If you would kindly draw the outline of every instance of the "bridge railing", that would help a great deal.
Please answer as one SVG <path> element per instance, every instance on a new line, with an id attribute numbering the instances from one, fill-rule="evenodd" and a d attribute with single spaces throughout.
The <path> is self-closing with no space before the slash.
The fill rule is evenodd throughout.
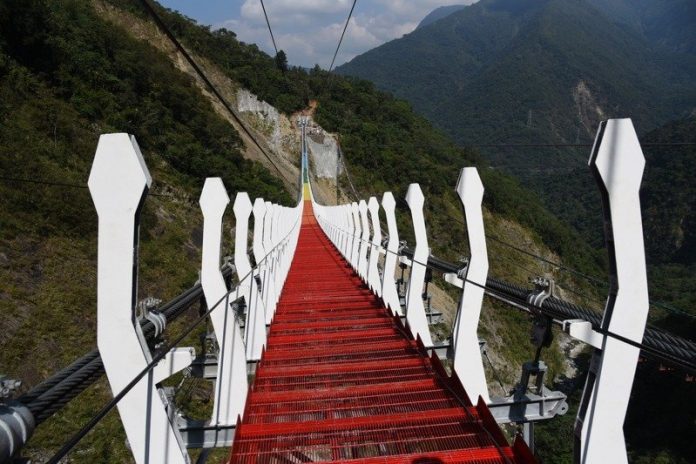
<path id="1" fill-rule="evenodd" d="M 107 405 L 47 462 L 58 463 L 113 407 L 118 409 L 135 461 L 139 463 L 189 463 L 187 447 L 229 446 L 237 419 L 242 415 L 248 389 L 248 365 L 259 359 L 266 341 L 266 322 L 272 319 L 280 292 L 287 276 L 299 235 L 303 208 L 301 199 L 295 207 L 287 207 L 256 199 L 253 205 L 246 193 L 238 193 L 233 207 L 236 218 L 235 237 L 235 267 L 238 282 L 228 290 L 220 258 L 223 214 L 230 200 L 220 178 L 207 178 L 200 200 L 204 223 L 201 276 L 201 286 L 208 309 L 199 319 L 168 344 L 154 348 L 141 326 L 140 319 L 151 321 L 156 337 L 162 334 L 167 321 L 161 314 L 144 309 L 139 316 L 136 311 L 138 229 L 139 215 L 152 181 L 135 139 L 127 134 L 107 134 L 100 137 L 89 181 L 89 185 L 99 217 L 97 326 L 99 351 L 114 397 Z M 194 348 L 177 346 L 208 317 L 212 323 L 217 347 L 214 404 L 210 421 L 190 421 L 179 413 L 171 395 L 161 386 L 164 380 L 192 365 L 196 359 Z M 250 262 L 247 249 L 249 221 L 252 212 L 254 216 L 253 247 L 255 265 Z M 241 315 L 245 316 L 242 332 Z"/>
<path id="2" fill-rule="evenodd" d="M 562 324 L 569 335 L 593 347 L 594 354 L 576 422 L 576 452 L 580 462 L 628 462 L 622 428 L 640 350 L 676 361 L 683 367 L 696 369 L 696 350 L 679 351 L 680 340 L 668 350 L 655 349 L 643 341 L 649 306 L 639 193 L 645 160 L 632 123 L 628 118 L 602 122 L 588 163 L 602 195 L 607 247 L 610 260 L 610 292 L 602 318 L 584 314 L 579 308 L 554 298 L 549 291 L 527 292 L 498 280 L 488 277 L 488 259 L 481 204 L 484 189 L 475 168 L 462 169 L 456 189 L 462 203 L 471 255 L 465 267 L 452 266 L 443 274 L 446 281 L 463 289 L 452 333 L 453 367 L 472 398 L 481 397 L 491 404 L 476 335 L 484 293 L 532 312 L 544 314 Z M 396 259 L 410 260 L 411 272 L 403 311 L 411 330 L 421 338 L 426 346 L 433 346 L 422 302 L 423 277 L 428 266 L 443 271 L 442 266 L 432 266 L 422 212 L 423 196 L 418 184 L 410 184 L 405 200 L 410 209 L 416 241 L 415 248 L 408 254 L 399 249 L 392 193 L 386 192 L 382 199 L 382 210 L 388 225 L 388 240 L 382 244 L 377 198 L 336 206 L 313 205 L 322 229 L 368 286 L 397 314 L 403 310 L 394 291 Z M 377 268 L 375 255 L 385 254 L 383 270 Z M 661 346 L 653 330 L 653 344 Z M 567 318 L 568 313 L 580 316 Z M 562 308 L 554 313 L 553 306 Z"/>

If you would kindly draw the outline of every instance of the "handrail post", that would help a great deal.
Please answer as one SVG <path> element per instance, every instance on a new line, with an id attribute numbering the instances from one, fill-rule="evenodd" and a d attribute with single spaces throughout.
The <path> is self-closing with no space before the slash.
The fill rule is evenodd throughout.
<path id="1" fill-rule="evenodd" d="M 247 313 L 245 325 L 245 344 L 247 361 L 259 360 L 262 352 L 263 347 L 266 343 L 265 315 L 262 309 L 252 297 L 252 283 L 254 279 L 248 253 L 248 240 L 249 218 L 252 212 L 252 204 L 247 192 L 238 192 L 233 207 L 235 218 L 235 250 L 234 259 L 239 281 L 239 296 L 243 296 L 247 307 Z"/>
<path id="2" fill-rule="evenodd" d="M 372 233 L 371 250 L 368 267 L 367 276 L 368 285 L 378 296 L 382 296 L 381 285 L 381 281 L 378 269 L 378 262 L 380 254 L 382 236 L 379 221 L 379 203 L 374 196 L 369 198 L 368 205 L 371 220 L 373 235 Z"/>
<path id="3" fill-rule="evenodd" d="M 254 303 L 256 307 L 263 311 L 264 329 L 266 324 L 270 321 L 270 316 L 265 305 L 266 281 L 267 266 L 263 259 L 266 253 L 264 245 L 264 232 L 265 222 L 266 204 L 263 198 L 256 198 L 253 204 L 254 227 L 253 236 L 252 249 L 256 264 L 256 268 L 254 278 L 258 278 L 258 290 Z"/>
<path id="4" fill-rule="evenodd" d="M 641 344 L 647 320 L 649 305 L 645 256 L 639 194 L 645 161 L 638 139 L 630 119 L 611 119 L 601 123 L 590 158 L 589 165 L 601 192 L 610 269 L 610 289 L 601 325 L 601 329 Z M 640 349 L 610 336 L 602 336 L 600 345 L 594 351 L 576 422 L 575 460 L 583 464 L 603 462 L 627 463 L 623 425 L 633 382 Z"/>
<path id="5" fill-rule="evenodd" d="M 351 253 L 350 263 L 354 270 L 358 271 L 358 260 L 360 245 L 361 230 L 358 207 L 358 203 L 354 202 L 351 205 L 351 210 L 353 225 L 353 231 Z"/>
<path id="6" fill-rule="evenodd" d="M 482 202 L 484 189 L 476 167 L 469 167 L 461 170 L 456 189 L 461 201 L 465 215 L 468 239 L 471 255 L 464 279 L 460 302 L 453 330 L 454 359 L 453 366 L 470 397 L 475 399 L 481 396 L 487 404 L 490 401 L 480 349 L 477 331 L 480 318 L 485 286 L 489 267 L 482 209 Z"/>
<path id="7" fill-rule="evenodd" d="M 433 346 L 422 297 L 423 287 L 429 253 L 428 241 L 423 212 L 424 196 L 417 182 L 409 185 L 406 197 L 406 201 L 410 208 L 416 242 L 408 287 L 406 305 L 406 318 L 414 334 L 419 334 L 423 343 L 427 348 Z"/>
<path id="8" fill-rule="evenodd" d="M 360 249 L 358 260 L 358 273 L 363 280 L 363 281 L 367 283 L 367 270 L 368 266 L 367 255 L 368 248 L 370 247 L 370 230 L 367 217 L 367 203 L 361 199 L 358 205 L 358 210 L 360 217 L 361 226 Z"/>
<path id="9" fill-rule="evenodd" d="M 98 216 L 97 344 L 113 394 L 119 394 L 153 359 L 136 317 L 135 306 L 137 299 L 137 262 L 139 218 L 151 182 L 151 178 L 135 138 L 125 133 L 100 135 L 88 183 Z M 189 458 L 177 429 L 172 424 L 165 409 L 165 403 L 155 385 L 160 381 L 153 370 L 139 381 L 117 406 L 135 461 L 139 464 L 190 463 Z M 156 367 L 173 365 L 174 350 Z M 187 349 L 190 356 L 183 368 L 193 360 L 193 349 Z"/>
<path id="10" fill-rule="evenodd" d="M 270 255 L 266 258 L 264 278 L 264 298 L 266 314 L 266 324 L 270 324 L 275 313 L 276 301 L 273 274 L 274 272 L 272 255 L 273 245 L 272 241 L 273 233 L 273 204 L 269 201 L 265 202 L 266 208 L 264 218 L 264 236 L 263 240 L 265 252 Z"/>
<path id="11" fill-rule="evenodd" d="M 248 387 L 246 372 L 246 355 L 241 330 L 232 310 L 227 303 L 218 303 L 220 307 L 213 310 L 210 316 L 219 348 L 217 374 L 213 411 L 211 421 L 211 425 L 231 425 L 236 423 L 237 416 L 243 413 Z M 201 277 L 201 283 L 207 304 L 212 305 L 224 298 L 228 302 L 228 292 L 220 268 L 220 254 L 222 234 L 222 218 L 230 199 L 220 178 L 208 178 L 205 182 L 200 199 L 200 206 L 204 217 Z"/>
<path id="12" fill-rule="evenodd" d="M 387 250 L 382 278 L 382 297 L 385 304 L 388 307 L 397 315 L 403 315 L 403 311 L 398 294 L 394 277 L 396 268 L 398 248 L 399 248 L 399 237 L 395 214 L 395 210 L 396 202 L 391 192 L 384 192 L 382 200 L 382 206 L 385 212 L 388 230 L 388 239 Z"/>
<path id="13" fill-rule="evenodd" d="M 340 220 L 339 224 L 342 229 L 341 233 L 342 239 L 343 257 L 350 262 L 352 251 L 351 247 L 352 239 L 350 235 L 353 231 L 352 214 L 350 205 L 346 204 L 341 206 L 340 213 Z"/>

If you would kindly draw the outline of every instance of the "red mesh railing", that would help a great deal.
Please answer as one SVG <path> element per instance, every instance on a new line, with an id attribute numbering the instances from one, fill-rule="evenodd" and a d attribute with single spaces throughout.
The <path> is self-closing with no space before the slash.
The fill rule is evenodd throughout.
<path id="1" fill-rule="evenodd" d="M 298 464 L 314 462 L 389 463 L 473 463 L 486 464 L 535 462 L 523 441 L 510 447 L 484 404 L 472 405 L 456 377 L 448 377 L 437 359 L 428 357 L 422 346 L 364 285 L 318 227 L 310 203 L 306 202 L 298 247 L 269 334 L 267 347 L 257 369 L 255 381 L 247 399 L 244 419 L 237 426 L 230 463 Z"/>

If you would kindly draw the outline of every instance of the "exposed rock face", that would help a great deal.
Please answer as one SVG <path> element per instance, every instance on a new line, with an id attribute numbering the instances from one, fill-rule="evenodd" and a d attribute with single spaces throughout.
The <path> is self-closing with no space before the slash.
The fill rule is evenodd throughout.
<path id="1" fill-rule="evenodd" d="M 574 89 L 572 89 L 572 95 L 576 105 L 578 121 L 583 127 L 588 135 L 592 136 L 595 132 L 599 121 L 606 119 L 605 114 L 587 85 L 584 80 L 580 80 Z"/>
<path id="2" fill-rule="evenodd" d="M 241 113 L 252 113 L 256 117 L 259 130 L 267 136 L 267 141 L 275 151 L 279 151 L 283 149 L 283 135 L 281 129 L 282 122 L 281 116 L 276 108 L 264 101 L 258 99 L 257 96 L 245 89 L 239 89 L 237 93 L 237 110 Z"/>
<path id="3" fill-rule="evenodd" d="M 326 179 L 336 179 L 337 173 L 340 174 L 340 169 L 338 157 L 338 146 L 334 137 L 326 134 L 322 128 L 313 123 L 308 129 L 307 145 L 311 164 L 313 168 L 313 173 L 316 177 Z"/>

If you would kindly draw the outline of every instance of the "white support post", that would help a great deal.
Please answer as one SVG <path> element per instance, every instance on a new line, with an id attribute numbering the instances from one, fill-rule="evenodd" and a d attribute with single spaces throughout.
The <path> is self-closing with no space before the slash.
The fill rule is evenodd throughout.
<path id="1" fill-rule="evenodd" d="M 273 275 L 274 271 L 273 266 L 273 259 L 272 255 L 273 245 L 272 241 L 273 233 L 273 213 L 274 205 L 269 201 L 265 201 L 266 209 L 264 217 L 264 235 L 263 242 L 265 251 L 268 255 L 264 264 L 265 269 L 263 285 L 264 289 L 264 298 L 266 309 L 266 324 L 270 324 L 275 313 L 276 303 L 276 299 Z"/>
<path id="2" fill-rule="evenodd" d="M 252 204 L 247 192 L 238 192 L 233 207 L 236 222 L 235 231 L 235 253 L 234 257 L 239 283 L 237 296 L 243 296 L 247 307 L 247 311 L 245 327 L 245 336 L 246 360 L 251 361 L 259 360 L 266 341 L 265 313 L 262 305 L 259 304 L 258 291 L 254 279 L 248 253 L 248 240 L 249 218 L 252 212 Z"/>
<path id="3" fill-rule="evenodd" d="M 353 230 L 352 214 L 350 205 L 341 205 L 339 213 L 341 220 L 339 224 L 342 229 L 341 233 L 343 246 L 343 256 L 346 260 L 350 261 L 352 250 L 351 248 L 352 240 L 351 234 Z"/>
<path id="4" fill-rule="evenodd" d="M 137 299 L 137 248 L 140 211 L 151 183 L 151 178 L 134 137 L 122 134 L 103 134 L 99 140 L 88 184 L 98 215 L 97 344 L 113 394 L 118 394 L 153 360 L 135 315 L 135 303 Z M 191 462 L 177 430 L 171 423 L 156 384 L 167 371 L 190 364 L 193 358 L 193 351 L 189 349 L 188 360 L 181 350 L 173 351 L 152 371 L 138 382 L 117 406 L 135 461 L 139 464 L 182 464 Z"/>
<path id="5" fill-rule="evenodd" d="M 391 192 L 384 192 L 382 200 L 382 206 L 385 212 L 388 230 L 388 239 L 387 250 L 382 278 L 382 297 L 385 304 L 388 307 L 397 315 L 403 315 L 403 310 L 401 306 L 394 277 L 396 269 L 398 248 L 399 248 L 399 237 L 395 214 L 395 208 L 396 202 Z"/>
<path id="6" fill-rule="evenodd" d="M 382 287 L 378 269 L 378 262 L 380 254 L 382 235 L 379 220 L 379 203 L 375 197 L 370 197 L 368 203 L 368 208 L 370 215 L 373 233 L 372 236 L 372 244 L 368 267 L 367 278 L 368 284 L 373 291 L 380 297 L 382 293 L 380 288 Z"/>
<path id="7" fill-rule="evenodd" d="M 266 204 L 262 198 L 256 198 L 253 204 L 254 228 L 252 248 L 257 266 L 255 273 L 255 279 L 257 276 L 261 284 L 255 293 L 254 304 L 264 315 L 264 329 L 266 323 L 270 322 L 272 316 L 266 308 L 264 296 L 266 291 L 265 284 L 265 275 L 267 271 L 265 263 L 262 262 L 266 253 L 264 245 L 264 229 L 266 208 Z"/>
<path id="8" fill-rule="evenodd" d="M 645 161 L 638 139 L 630 119 L 611 119 L 601 123 L 589 163 L 602 195 L 605 230 L 613 234 L 605 237 L 610 260 L 610 290 L 601 327 L 612 333 L 637 343 L 641 343 L 647 319 L 649 306 L 645 258 L 639 192 Z M 614 337 L 604 336 L 600 349 L 594 352 L 576 423 L 576 457 L 582 464 L 611 463 L 627 463 L 623 426 L 640 350 Z"/>
<path id="9" fill-rule="evenodd" d="M 274 218 L 273 217 L 274 225 L 273 231 L 274 235 L 273 244 L 275 248 L 274 255 L 274 286 L 276 298 L 275 303 L 277 306 L 282 290 L 282 266 L 283 250 L 281 246 L 279 246 L 284 234 L 284 226 L 282 218 L 282 207 L 278 205 L 275 205 Z"/>
<path id="10" fill-rule="evenodd" d="M 233 310 L 229 306 L 228 292 L 220 268 L 220 254 L 222 234 L 222 219 L 229 200 L 226 190 L 220 178 L 207 178 L 201 194 L 200 205 L 204 219 L 201 276 L 201 283 L 206 301 L 210 310 L 214 304 L 218 304 L 210 316 L 219 348 L 217 376 L 211 425 L 234 425 L 238 416 L 243 414 L 248 388 L 245 349 L 241 331 Z"/>
<path id="11" fill-rule="evenodd" d="M 351 210 L 353 225 L 353 233 L 352 240 L 351 257 L 350 262 L 354 270 L 358 271 L 358 261 L 360 245 L 361 230 L 358 205 L 355 201 L 351 205 Z"/>
<path id="12" fill-rule="evenodd" d="M 484 188 L 476 168 L 470 167 L 461 170 L 456 189 L 464 209 L 468 239 L 471 255 L 467 269 L 458 311 L 453 330 L 454 359 L 453 366 L 470 397 L 474 400 L 480 396 L 486 403 L 490 401 L 480 349 L 477 331 L 479 322 L 489 264 L 487 254 L 487 249 L 482 210 L 482 203 Z"/>
<path id="13" fill-rule="evenodd" d="M 367 270 L 368 266 L 367 255 L 367 251 L 370 245 L 369 241 L 370 233 L 367 216 L 367 205 L 364 200 L 360 200 L 358 207 L 360 218 L 361 228 L 362 234 L 361 232 L 360 248 L 358 260 L 358 272 L 363 281 L 367 283 Z"/>
<path id="14" fill-rule="evenodd" d="M 410 208 L 416 242 L 410 276 L 406 300 L 406 318 L 414 335 L 418 334 L 426 347 L 433 346 L 422 297 L 426 266 L 429 255 L 429 249 L 423 212 L 424 198 L 419 185 L 415 183 L 409 185 L 406 197 L 406 201 Z"/>

